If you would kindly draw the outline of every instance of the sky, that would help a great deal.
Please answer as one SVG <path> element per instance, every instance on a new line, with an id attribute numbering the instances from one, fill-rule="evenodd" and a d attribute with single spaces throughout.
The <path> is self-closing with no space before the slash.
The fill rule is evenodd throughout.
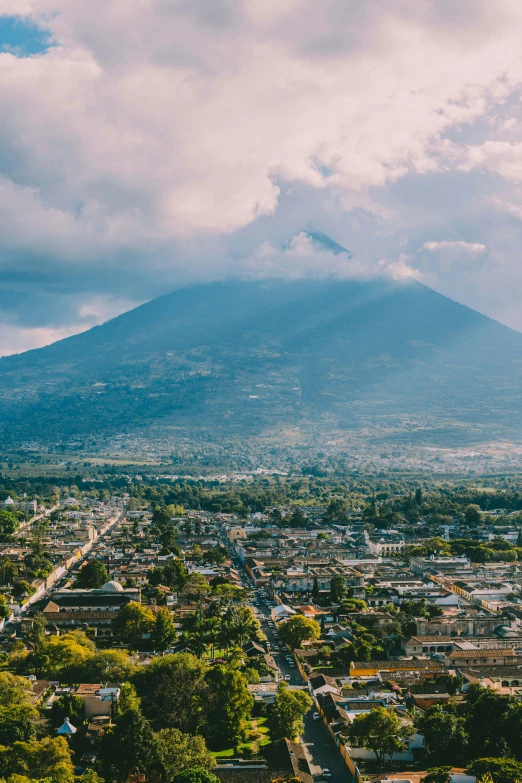
<path id="1" fill-rule="evenodd" d="M 521 331 L 522 147 L 522 2 L 509 0 L 277 0 L 0 0 L 0 356 L 37 347 L 93 326 L 144 301 L 184 285 L 227 278 L 328 276 L 412 278 Z M 324 233 L 351 252 L 339 253 L 311 238 L 313 233 Z"/>

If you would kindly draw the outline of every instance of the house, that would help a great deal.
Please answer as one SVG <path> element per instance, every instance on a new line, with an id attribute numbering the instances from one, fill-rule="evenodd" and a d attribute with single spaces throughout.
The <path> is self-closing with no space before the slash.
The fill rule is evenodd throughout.
<path id="1" fill-rule="evenodd" d="M 279 687 L 278 683 L 274 682 L 263 682 L 258 684 L 250 684 L 247 686 L 249 691 L 254 697 L 255 702 L 266 703 L 271 704 L 275 702 L 275 698 Z"/>
<path id="2" fill-rule="evenodd" d="M 350 673 L 351 677 L 367 676 L 375 676 L 381 673 L 392 674 L 397 672 L 429 674 L 431 676 L 437 676 L 437 674 L 444 674 L 447 670 L 442 662 L 428 659 L 420 660 L 412 660 L 384 661 L 356 662 L 351 662 L 350 667 Z"/>
<path id="3" fill-rule="evenodd" d="M 420 655 L 437 652 L 442 653 L 448 653 L 452 652 L 454 639 L 449 636 L 413 636 L 402 642 L 402 648 L 405 656 Z"/>
<path id="4" fill-rule="evenodd" d="M 272 608 L 271 613 L 272 620 L 277 623 L 281 622 L 298 613 L 295 610 L 285 604 L 281 604 Z"/>
<path id="5" fill-rule="evenodd" d="M 522 659 L 518 658 L 513 649 L 485 649 L 472 648 L 468 649 L 455 650 L 447 655 L 448 664 L 451 668 L 465 666 L 497 665 L 501 666 L 508 665 L 517 665 Z"/>
<path id="6" fill-rule="evenodd" d="M 385 557 L 399 552 L 405 547 L 405 540 L 397 536 L 396 536 L 394 537 L 389 537 L 373 538 L 368 537 L 367 542 L 368 547 L 371 553 L 377 556 L 383 556 Z"/>
<path id="7" fill-rule="evenodd" d="M 409 690 L 410 695 L 415 705 L 422 709 L 426 709 L 437 704 L 443 704 L 449 701 L 451 697 L 447 690 L 446 686 L 433 684 L 421 684 L 417 685 L 410 685 Z"/>
<path id="8" fill-rule="evenodd" d="M 100 684 L 83 683 L 79 685 L 76 690 L 75 695 L 81 698 L 84 704 L 85 716 L 90 719 L 94 717 L 106 715 L 111 715 L 112 709 L 118 702 L 120 694 L 120 688 L 105 688 Z"/>
<path id="9" fill-rule="evenodd" d="M 336 680 L 333 678 L 323 674 L 312 674 L 308 680 L 308 687 L 311 694 L 317 698 L 319 695 L 329 693 L 337 695 L 340 695 L 341 692 Z"/>

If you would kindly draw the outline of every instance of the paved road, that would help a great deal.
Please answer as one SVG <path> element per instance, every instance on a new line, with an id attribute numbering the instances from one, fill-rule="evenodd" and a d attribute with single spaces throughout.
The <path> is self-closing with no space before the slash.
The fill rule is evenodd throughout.
<path id="1" fill-rule="evenodd" d="M 316 708 L 315 704 L 306 715 L 304 721 L 305 727 L 302 739 L 311 771 L 316 781 L 323 781 L 322 773 L 325 768 L 330 770 L 332 783 L 350 783 L 352 778 L 331 735 L 322 721 L 313 721 L 313 714 Z M 270 609 L 260 597 L 258 592 L 254 591 L 254 600 L 259 603 L 258 610 L 263 632 L 267 635 L 271 645 L 273 655 L 280 669 L 282 677 L 290 676 L 289 686 L 294 688 L 301 687 L 306 687 L 297 669 L 291 668 L 286 660 L 287 649 L 274 636 L 274 629 L 267 625 L 270 617 Z M 229 544 L 228 549 L 238 569 L 242 571 L 242 567 Z M 242 573 L 242 580 L 245 586 L 249 586 L 246 576 Z M 282 647 L 280 652 L 275 652 L 274 646 Z M 224 543 L 228 544 L 225 538 Z"/>
<path id="2" fill-rule="evenodd" d="M 313 777 L 321 780 L 323 768 L 328 768 L 332 775 L 332 783 L 349 783 L 352 778 L 333 739 L 322 721 L 314 721 L 312 717 L 313 709 L 305 717 L 305 728 L 302 740 Z"/>
<path id="3" fill-rule="evenodd" d="M 322 780 L 322 771 L 326 768 L 330 770 L 334 783 L 349 783 L 352 778 L 331 735 L 322 721 L 314 721 L 312 716 L 315 709 L 315 704 L 304 718 L 305 730 L 302 738 L 311 771 L 315 779 Z M 289 674 L 291 678 L 289 687 L 305 687 L 302 679 L 296 668 L 291 668 L 285 659 L 286 647 L 283 652 L 274 655 L 283 676 Z M 267 635 L 273 647 L 277 642 L 273 636 L 273 631 L 264 620 L 262 626 L 264 631 Z M 259 610 L 266 618 L 270 616 L 270 609 L 264 603 L 260 603 Z"/>

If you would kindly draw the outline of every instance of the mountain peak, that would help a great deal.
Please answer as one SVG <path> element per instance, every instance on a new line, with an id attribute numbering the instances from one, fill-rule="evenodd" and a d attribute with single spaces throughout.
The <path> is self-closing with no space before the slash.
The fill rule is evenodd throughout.
<path id="1" fill-rule="evenodd" d="M 321 232 L 305 230 L 303 233 L 307 236 L 318 249 L 324 250 L 332 253 L 336 255 L 342 254 L 346 254 L 348 258 L 352 258 L 352 253 L 327 235 Z"/>

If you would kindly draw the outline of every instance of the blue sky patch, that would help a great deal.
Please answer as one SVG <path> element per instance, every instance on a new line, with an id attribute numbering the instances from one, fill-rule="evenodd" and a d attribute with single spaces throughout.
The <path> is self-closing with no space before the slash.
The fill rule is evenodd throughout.
<path id="1" fill-rule="evenodd" d="M 52 37 L 48 31 L 23 18 L 15 16 L 0 17 L 0 52 L 8 52 L 20 57 L 26 57 L 44 52 L 53 45 Z"/>

